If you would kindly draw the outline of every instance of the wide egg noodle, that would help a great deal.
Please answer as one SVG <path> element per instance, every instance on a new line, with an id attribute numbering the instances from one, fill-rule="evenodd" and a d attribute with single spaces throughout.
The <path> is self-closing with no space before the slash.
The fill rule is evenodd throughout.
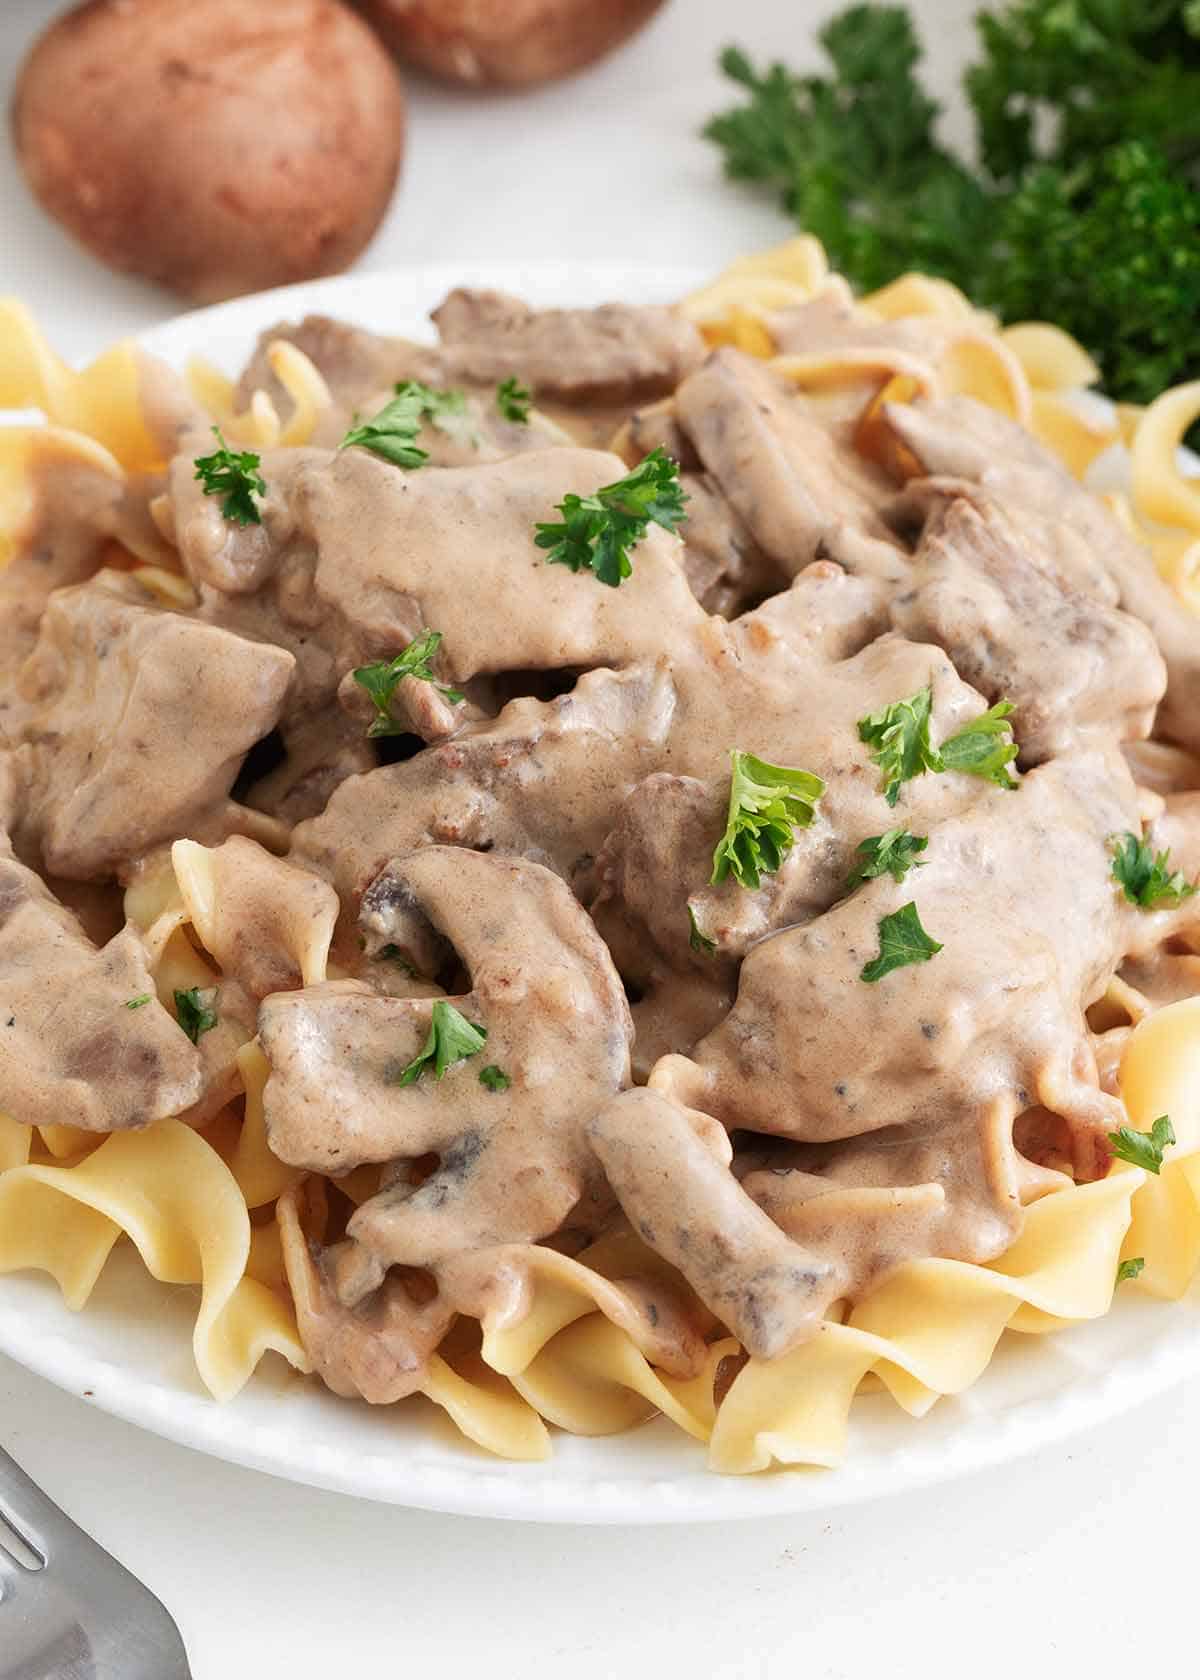
<path id="1" fill-rule="evenodd" d="M 235 383 L 202 356 L 190 359 L 187 370 L 187 383 L 193 397 L 212 417 L 228 441 L 246 444 L 259 449 L 308 444 L 324 412 L 332 406 L 333 398 L 323 377 L 303 350 L 284 340 L 276 340 L 267 347 L 267 362 L 291 403 L 287 424 L 281 424 L 276 407 L 266 391 L 255 391 L 246 410 L 235 409 Z"/>
<path id="2" fill-rule="evenodd" d="M 114 1133 L 76 1166 L 17 1165 L 0 1175 L 0 1273 L 32 1268 L 49 1272 L 58 1282 L 68 1306 L 76 1310 L 84 1306 L 119 1235 L 130 1236 L 150 1273 L 162 1283 L 200 1285 L 201 1295 L 192 1342 L 197 1371 L 215 1399 L 230 1399 L 242 1388 L 265 1351 L 275 1350 L 299 1371 L 310 1369 L 288 1304 L 245 1272 L 250 1250 L 250 1225 L 246 1204 L 229 1169 L 206 1141 L 179 1121 L 165 1120 L 143 1131 Z"/>

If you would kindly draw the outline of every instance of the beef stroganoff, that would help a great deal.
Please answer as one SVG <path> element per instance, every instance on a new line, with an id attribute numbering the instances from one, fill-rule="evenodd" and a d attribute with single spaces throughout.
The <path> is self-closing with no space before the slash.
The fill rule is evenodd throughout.
<path id="1" fill-rule="evenodd" d="M 1096 375 L 1080 346 L 1043 322 L 1001 330 L 946 283 L 914 275 L 858 300 L 803 238 L 741 262 L 678 306 L 535 310 L 501 293 L 455 290 L 434 313 L 435 345 L 384 337 L 319 316 L 267 332 L 236 385 L 200 361 L 183 377 L 130 346 L 75 374 L 55 358 L 18 305 L 0 306 L 0 403 L 47 419 L 0 429 L 0 875 L 0 1270 L 44 1268 L 80 1307 L 122 1233 L 160 1279 L 201 1285 L 194 1353 L 208 1389 L 228 1399 L 271 1349 L 339 1394 L 385 1406 L 424 1393 L 477 1442 L 514 1459 L 545 1456 L 548 1427 L 609 1434 L 659 1412 L 709 1447 L 716 1470 L 837 1461 L 852 1397 L 870 1372 L 914 1415 L 978 1377 L 1005 1329 L 1034 1333 L 1106 1311 L 1118 1286 L 1180 1294 L 1200 1250 L 1200 640 L 1196 634 L 1200 494 L 1175 461 L 1200 388 L 1180 388 L 1139 412 L 1081 395 Z"/>

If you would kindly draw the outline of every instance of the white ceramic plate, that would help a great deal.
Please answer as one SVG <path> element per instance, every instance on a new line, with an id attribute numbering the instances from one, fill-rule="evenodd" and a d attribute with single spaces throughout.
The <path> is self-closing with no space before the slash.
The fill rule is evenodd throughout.
<path id="1" fill-rule="evenodd" d="M 1200 1368 L 1200 1291 L 1178 1305 L 1157 1304 L 1130 1288 L 1106 1318 L 1051 1337 L 1007 1336 L 982 1380 L 960 1400 L 941 1402 L 923 1422 L 911 1421 L 882 1393 L 855 1402 L 847 1464 L 837 1471 L 786 1470 L 749 1478 L 718 1477 L 706 1472 L 704 1449 L 661 1420 L 624 1435 L 591 1440 L 556 1434 L 554 1458 L 541 1465 L 511 1465 L 491 1458 L 464 1441 L 436 1407 L 420 1399 L 402 1407 L 375 1409 L 339 1400 L 271 1355 L 237 1401 L 219 1407 L 200 1388 L 189 1353 L 196 1292 L 153 1285 L 129 1248 L 116 1252 L 85 1312 L 68 1313 L 51 1281 L 31 1274 L 0 1278 L 0 1351 L 47 1379 L 122 1418 L 200 1451 L 292 1479 L 372 1499 L 459 1513 L 532 1520 L 597 1523 L 713 1520 L 812 1509 L 871 1498 L 979 1469 L 1065 1437 L 1122 1411 Z M 179 365 L 197 351 L 235 371 L 263 326 L 317 309 L 377 329 L 422 336 L 426 311 L 454 284 L 496 285 L 539 303 L 593 303 L 616 297 L 666 302 L 704 278 L 688 271 L 538 265 L 530 268 L 463 266 L 349 276 L 269 293 L 186 315 L 145 335 L 145 344 Z"/>

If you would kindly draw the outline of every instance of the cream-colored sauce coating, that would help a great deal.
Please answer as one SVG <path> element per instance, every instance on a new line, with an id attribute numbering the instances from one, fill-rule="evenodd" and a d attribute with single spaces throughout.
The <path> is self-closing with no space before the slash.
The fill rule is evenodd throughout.
<path id="1" fill-rule="evenodd" d="M 238 1048 L 256 1032 L 269 1068 L 263 1103 L 271 1148 L 310 1177 L 279 1204 L 285 1258 L 305 1345 L 332 1389 L 382 1402 L 412 1391 L 457 1314 L 518 1320 L 539 1276 L 596 1236 L 650 1245 L 655 1267 L 623 1279 L 612 1309 L 651 1361 L 688 1376 L 718 1324 L 763 1358 L 789 1350 L 827 1313 L 915 1254 L 987 1260 L 1014 1240 L 1026 1202 L 1056 1182 L 1106 1170 L 1124 997 L 1158 1000 L 1196 989 L 1197 900 L 1146 913 L 1124 899 L 1111 875 L 1112 835 L 1141 828 L 1192 878 L 1200 866 L 1200 661 L 1190 620 L 1108 513 L 1014 424 L 964 398 L 886 405 L 867 438 L 848 399 L 807 398 L 777 372 L 732 349 L 705 356 L 696 330 L 668 310 L 535 311 L 500 295 L 458 292 L 437 312 L 434 350 L 316 319 L 268 333 L 238 392 L 265 389 L 287 419 L 265 346 L 283 336 L 310 354 L 334 397 L 310 445 L 263 451 L 261 524 L 233 525 L 194 476 L 212 433 L 167 377 L 148 369 L 156 435 L 176 444 L 165 481 L 119 485 L 96 466 L 48 464 L 0 596 L 0 772 L 16 855 L 0 861 L 0 1061 L 6 1111 L 108 1129 L 175 1113 L 205 1121 L 235 1092 Z M 128 1011 L 126 993 L 155 992 L 137 919 L 99 950 L 26 864 L 88 885 L 119 876 L 150 899 L 170 841 L 199 959 L 213 963 L 219 1024 L 194 1047 L 157 1000 Z M 680 459 L 691 518 L 678 537 L 651 525 L 619 589 L 551 563 L 532 538 L 567 495 L 588 496 L 658 444 Z M 961 772 L 917 774 L 890 805 L 859 721 L 928 687 L 934 746 L 1007 698 L 1019 753 L 1015 791 Z M 756 889 L 709 879 L 726 820 L 732 748 L 821 777 L 813 818 Z M 464 426 L 422 428 L 429 464 L 407 471 L 340 439 L 346 423 L 407 377 L 468 392 Z M 790 349 L 932 354 L 931 329 L 864 322 L 836 289 L 778 327 Z M 368 738 L 373 709 L 353 670 L 396 654 L 425 630 L 440 631 L 435 684 L 407 677 L 393 699 L 394 736 Z M 436 1076 L 401 1083 L 442 999 L 487 1039 Z M 912 902 L 940 951 L 868 983 L 883 920 Z M 862 841 L 899 825 L 929 840 L 917 867 L 846 889 Z M 112 565 L 154 546 L 183 579 L 175 606 Z M 523 427 L 498 416 L 493 385 L 519 376 L 555 419 Z M 370 1170 L 380 1186 L 356 1207 L 324 1181 Z M 564 445 L 557 424 L 613 450 Z M 947 354 L 972 323 L 932 335 Z"/>

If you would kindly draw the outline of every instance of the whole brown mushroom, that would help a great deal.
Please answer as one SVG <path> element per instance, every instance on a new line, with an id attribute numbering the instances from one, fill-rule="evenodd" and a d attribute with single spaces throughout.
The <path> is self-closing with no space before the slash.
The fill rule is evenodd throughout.
<path id="1" fill-rule="evenodd" d="M 445 79 L 474 86 L 526 86 L 558 78 L 577 71 L 620 45 L 659 9 L 664 0 L 360 0 L 366 14 L 401 58 Z"/>
<path id="2" fill-rule="evenodd" d="M 357 257 L 379 224 L 392 193 L 403 152 L 405 107 L 396 67 L 363 21 L 337 0 L 89 0 L 54 23 L 34 45 L 18 77 L 11 114 L 16 149 L 30 186 L 42 205 L 103 262 L 160 283 L 194 301 L 204 302 L 339 271 Z"/>

